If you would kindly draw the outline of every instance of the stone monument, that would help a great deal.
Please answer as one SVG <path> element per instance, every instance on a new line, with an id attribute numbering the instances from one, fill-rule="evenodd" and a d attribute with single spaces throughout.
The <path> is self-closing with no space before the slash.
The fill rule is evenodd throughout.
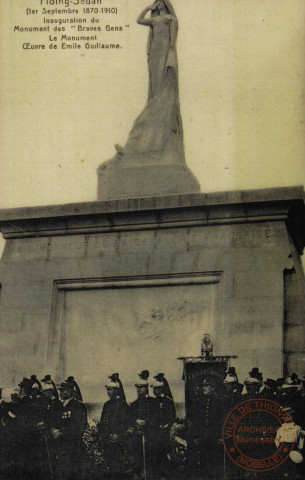
<path id="1" fill-rule="evenodd" d="M 149 27 L 149 95 L 146 107 L 136 120 L 124 147 L 117 146 L 117 155 L 98 169 L 98 198 L 96 202 L 1 210 L 0 229 L 6 241 L 0 265 L 0 332 L 1 360 L 0 385 L 14 384 L 24 376 L 51 374 L 57 382 L 73 374 L 81 387 L 85 402 L 99 402 L 105 379 L 112 371 L 120 372 L 128 401 L 134 399 L 134 380 L 140 370 L 148 368 L 152 372 L 165 372 L 177 402 L 184 400 L 184 386 L 177 357 L 191 357 L 203 331 L 212 334 L 215 355 L 238 355 L 233 363 L 242 379 L 254 365 L 272 379 L 296 370 L 300 376 L 305 374 L 305 281 L 300 259 L 305 245 L 305 212 L 303 187 L 294 187 L 199 194 L 199 185 L 185 164 L 179 103 L 176 47 L 177 19 L 170 1 L 156 1 L 139 15 L 138 22 Z"/>
<path id="2" fill-rule="evenodd" d="M 147 50 L 148 58 L 149 84 L 147 105 L 135 121 L 125 146 L 116 145 L 117 152 L 114 158 L 100 165 L 98 169 L 98 199 L 102 200 L 172 194 L 193 193 L 200 191 L 199 183 L 185 164 L 182 122 L 180 112 L 176 43 L 178 28 L 178 21 L 174 10 L 169 0 L 161 0 L 146 8 L 138 17 L 138 23 L 148 27 L 150 31 Z M 151 18 L 145 18 L 150 10 Z"/>

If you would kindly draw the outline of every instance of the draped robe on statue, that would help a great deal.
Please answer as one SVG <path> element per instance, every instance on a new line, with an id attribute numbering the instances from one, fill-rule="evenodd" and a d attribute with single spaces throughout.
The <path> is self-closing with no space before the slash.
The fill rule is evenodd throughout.
<path id="1" fill-rule="evenodd" d="M 116 145 L 117 153 L 112 159 L 100 165 L 98 172 L 99 177 L 98 198 L 102 200 L 110 198 L 127 198 L 131 196 L 158 195 L 176 193 L 197 192 L 201 190 L 196 179 L 185 164 L 182 122 L 180 113 L 176 43 L 178 24 L 177 18 L 169 0 L 164 0 L 167 12 L 159 15 L 157 10 L 153 11 L 149 19 L 140 18 L 138 22 L 150 27 L 148 46 L 149 91 L 147 104 L 141 114 L 136 118 L 125 146 Z"/>
<path id="2" fill-rule="evenodd" d="M 176 39 L 178 27 L 178 22 L 171 4 L 167 1 L 165 5 L 170 13 L 160 16 L 153 12 L 150 20 L 151 22 L 147 53 L 148 53 L 149 85 L 148 101 L 145 108 L 135 121 L 127 142 L 122 151 L 124 157 L 132 162 L 156 163 L 158 161 L 163 164 L 178 163 L 184 163 L 184 153 L 182 123 L 180 114 L 178 80 L 178 72 L 176 48 Z"/>
<path id="3" fill-rule="evenodd" d="M 178 82 L 177 59 L 175 46 L 171 44 L 172 40 L 171 36 L 176 36 L 178 26 L 176 17 L 169 15 L 152 17 L 153 26 L 151 28 L 148 47 L 149 85 L 149 96 L 147 104 L 144 110 L 135 121 L 124 149 L 124 153 L 128 155 L 134 154 L 142 156 L 143 160 L 162 160 L 166 163 L 184 163 L 184 156 L 182 123 L 180 114 Z"/>

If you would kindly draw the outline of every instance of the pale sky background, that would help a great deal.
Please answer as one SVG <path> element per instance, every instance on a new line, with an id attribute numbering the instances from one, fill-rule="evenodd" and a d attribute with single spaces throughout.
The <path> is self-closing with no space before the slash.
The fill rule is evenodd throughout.
<path id="1" fill-rule="evenodd" d="M 304 0 L 174 0 L 173 4 L 179 20 L 178 51 L 181 108 L 187 164 L 200 181 L 202 192 L 300 185 L 305 183 L 305 4 Z M 25 7 L 40 8 L 40 0 L 0 0 L 1 36 L 0 40 L 1 78 L 1 121 L 0 208 L 92 201 L 96 199 L 97 179 L 96 170 L 99 164 L 113 156 L 115 142 L 124 145 L 134 120 L 146 103 L 148 82 L 146 49 L 148 28 L 136 24 L 136 17 L 148 3 L 142 0 L 105 0 L 104 5 L 119 7 L 119 16 L 103 16 L 100 25 L 131 25 L 121 33 L 102 32 L 99 36 L 101 42 L 119 41 L 123 46 L 122 50 L 112 51 L 95 50 L 23 51 L 20 45 L 25 41 L 44 42 L 49 34 L 12 33 L 14 25 L 26 26 L 42 25 L 41 16 L 25 16 Z"/>

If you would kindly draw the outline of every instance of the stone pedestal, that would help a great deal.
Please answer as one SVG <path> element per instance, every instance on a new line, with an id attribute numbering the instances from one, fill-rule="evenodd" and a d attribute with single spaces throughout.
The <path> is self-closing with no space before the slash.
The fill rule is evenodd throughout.
<path id="1" fill-rule="evenodd" d="M 0 281 L 2 288 L 0 306 L 1 383 L 15 382 L 25 375 L 51 373 L 58 381 L 67 375 L 73 375 L 81 386 L 86 401 L 99 401 L 106 377 L 114 371 L 119 371 L 129 400 L 135 398 L 134 381 L 141 369 L 149 369 L 153 375 L 161 371 L 166 374 L 177 402 L 184 400 L 184 389 L 178 357 L 192 355 L 198 347 L 203 332 L 210 332 L 216 355 L 238 355 L 233 363 L 241 381 L 252 367 L 259 367 L 265 377 L 282 377 L 283 369 L 305 375 L 305 305 L 304 277 L 300 261 L 305 239 L 304 194 L 302 187 L 291 188 L 208 194 L 177 195 L 7 210 L 1 211 L 0 228 L 7 242 L 0 264 Z"/>
<path id="2" fill-rule="evenodd" d="M 185 164 L 167 164 L 162 165 L 158 164 L 138 165 L 119 164 L 106 162 L 99 167 L 98 172 L 98 200 L 103 200 L 118 199 L 136 197 L 147 197 L 154 196 L 157 191 L 159 195 L 181 194 L 190 193 L 196 193 L 200 192 L 200 187 L 196 178 L 190 170 Z"/>

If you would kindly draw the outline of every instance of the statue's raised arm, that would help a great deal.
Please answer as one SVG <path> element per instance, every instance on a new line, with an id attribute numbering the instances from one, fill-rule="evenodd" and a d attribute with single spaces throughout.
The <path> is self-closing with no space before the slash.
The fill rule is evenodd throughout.
<path id="1" fill-rule="evenodd" d="M 199 191 L 199 185 L 185 166 L 182 121 L 181 122 L 178 81 L 178 66 L 176 48 L 178 28 L 178 20 L 170 0 L 157 0 L 151 5 L 146 7 L 140 14 L 137 19 L 138 24 L 150 27 L 147 52 L 148 56 L 148 101 L 142 113 L 137 117 L 131 130 L 125 146 L 116 145 L 117 154 L 111 161 L 111 166 L 120 165 L 127 169 L 132 168 L 134 173 L 136 168 L 147 167 L 147 180 L 145 189 L 155 193 L 154 182 L 158 183 L 160 191 L 167 192 L 181 190 L 186 183 L 177 179 L 177 172 L 181 171 L 188 180 L 188 190 Z M 174 186 L 167 186 L 165 178 L 161 189 L 159 170 L 154 181 L 152 178 L 152 173 L 161 168 L 174 178 Z M 98 171 L 103 173 L 105 167 L 110 168 L 109 162 Z M 141 170 L 141 183 L 143 180 L 144 170 Z"/>
<path id="2" fill-rule="evenodd" d="M 137 23 L 140 24 L 150 26 L 152 25 L 152 20 L 150 19 L 145 19 L 145 15 L 146 15 L 148 11 L 152 11 L 156 9 L 157 8 L 156 3 L 153 4 L 145 8 L 140 14 L 137 19 Z"/>

